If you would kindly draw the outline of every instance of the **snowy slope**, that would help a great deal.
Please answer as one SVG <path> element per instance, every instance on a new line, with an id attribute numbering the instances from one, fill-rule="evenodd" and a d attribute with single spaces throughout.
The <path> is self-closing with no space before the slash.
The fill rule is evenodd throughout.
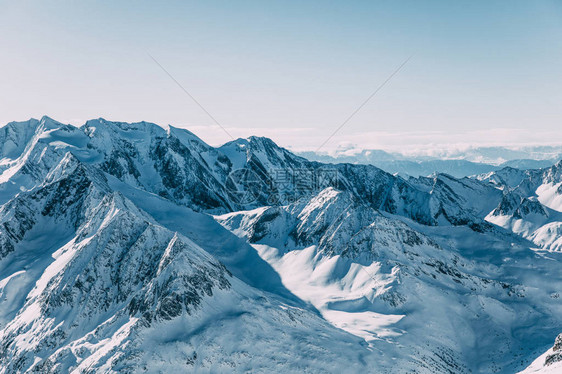
<path id="1" fill-rule="evenodd" d="M 557 337 L 557 338 L 553 347 L 546 352 L 538 358 L 527 368 L 520 373 L 523 374 L 539 373 L 544 374 L 554 374 L 562 372 L 562 334 Z"/>
<path id="2" fill-rule="evenodd" d="M 380 365 L 390 370 L 393 365 L 423 372 L 512 372 L 517 368 L 521 369 L 535 353 L 536 346 L 527 342 L 526 333 L 540 336 L 534 344 L 547 345 L 560 324 L 561 304 L 552 296 L 562 284 L 557 261 L 542 258 L 525 248 L 526 242 L 503 231 L 479 233 L 460 226 L 452 236 L 451 228 L 423 227 L 407 219 L 377 212 L 348 193 L 327 189 L 311 199 L 284 207 L 271 207 L 217 216 L 216 220 L 238 235 L 249 240 L 264 259 L 278 271 L 287 288 L 306 301 L 310 302 L 334 325 L 366 340 L 375 352 L 381 352 Z M 525 280 L 536 275 L 550 273 L 548 289 L 538 290 L 535 281 Z M 468 253 L 475 243 L 479 243 L 481 253 Z M 490 251 L 495 251 L 502 260 L 490 261 Z M 530 263 L 543 270 L 528 270 Z M 534 323 L 543 319 L 543 326 L 539 329 Z M 514 361 L 514 349 L 519 360 Z"/>

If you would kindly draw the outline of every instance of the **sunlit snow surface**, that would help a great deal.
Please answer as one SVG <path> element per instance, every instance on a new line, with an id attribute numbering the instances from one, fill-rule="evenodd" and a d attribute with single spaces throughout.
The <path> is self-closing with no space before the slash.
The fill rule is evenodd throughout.
<path id="1" fill-rule="evenodd" d="M 394 330 L 391 326 L 401 319 L 404 315 L 387 315 L 370 311 L 364 311 L 364 304 L 370 304 L 368 300 L 372 295 L 374 289 L 383 287 L 394 280 L 392 276 L 387 279 L 373 279 L 370 274 L 377 274 L 380 266 L 376 263 L 366 266 L 354 263 L 342 264 L 342 262 L 349 262 L 339 256 L 325 257 L 318 253 L 314 246 L 300 250 L 291 251 L 283 256 L 279 256 L 279 250 L 265 245 L 254 245 L 261 257 L 273 266 L 277 272 L 282 275 L 283 283 L 299 297 L 312 303 L 322 314 L 325 318 L 337 327 L 363 338 L 367 341 L 400 335 L 402 332 Z"/>

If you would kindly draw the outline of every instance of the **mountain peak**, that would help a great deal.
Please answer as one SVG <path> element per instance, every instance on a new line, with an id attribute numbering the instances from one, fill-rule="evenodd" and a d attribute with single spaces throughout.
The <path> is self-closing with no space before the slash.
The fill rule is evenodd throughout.
<path id="1" fill-rule="evenodd" d="M 265 137 L 253 136 L 245 138 L 238 138 L 229 142 L 225 143 L 221 148 L 227 148 L 233 146 L 240 148 L 244 148 L 248 147 L 255 148 L 266 148 L 281 149 L 281 147 L 277 145 L 274 141 L 269 138 Z"/>
<path id="2" fill-rule="evenodd" d="M 44 130 L 50 130 L 57 129 L 66 125 L 53 119 L 52 118 L 45 115 L 41 118 L 40 123 L 40 124 Z"/>
<path id="3" fill-rule="evenodd" d="M 209 147 L 207 143 L 206 143 L 192 132 L 187 129 L 183 128 L 176 127 L 169 124 L 167 131 L 170 136 L 173 136 L 180 140 L 183 144 L 188 145 L 193 142 L 194 142 L 200 145 L 204 145 L 205 147 Z"/>
<path id="4" fill-rule="evenodd" d="M 164 128 L 154 123 L 150 122 L 143 121 L 137 122 L 132 122 L 110 121 L 101 117 L 97 119 L 93 119 L 86 121 L 84 127 L 92 127 L 96 126 L 109 128 L 126 131 L 136 130 L 147 131 L 147 130 L 151 131 L 164 132 Z"/>

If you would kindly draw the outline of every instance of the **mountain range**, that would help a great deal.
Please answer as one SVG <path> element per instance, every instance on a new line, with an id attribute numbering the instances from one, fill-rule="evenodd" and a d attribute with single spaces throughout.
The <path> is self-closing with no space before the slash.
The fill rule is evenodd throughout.
<path id="1" fill-rule="evenodd" d="M 425 176 L 400 176 L 370 164 L 314 162 L 280 147 L 268 138 L 251 137 L 212 147 L 187 130 L 148 123 L 126 123 L 95 119 L 78 128 L 47 118 L 6 124 L 0 131 L 0 373 L 283 372 L 471 373 L 560 372 L 562 368 L 562 271 L 562 160 L 541 168 L 498 167 L 459 177 L 433 171 Z"/>
<path id="2" fill-rule="evenodd" d="M 331 154 L 316 152 L 299 152 L 298 154 L 311 160 L 327 163 L 345 163 L 374 165 L 392 174 L 398 174 L 404 176 L 427 176 L 435 172 L 448 174 L 455 177 L 460 178 L 499 170 L 505 167 L 511 167 L 521 169 L 530 169 L 550 167 L 562 158 L 562 146 L 530 146 L 517 148 L 499 147 L 478 147 L 454 151 L 440 151 L 436 155 L 412 154 L 404 154 L 396 152 L 388 152 L 381 150 L 359 150 L 353 149 L 336 151 Z"/>

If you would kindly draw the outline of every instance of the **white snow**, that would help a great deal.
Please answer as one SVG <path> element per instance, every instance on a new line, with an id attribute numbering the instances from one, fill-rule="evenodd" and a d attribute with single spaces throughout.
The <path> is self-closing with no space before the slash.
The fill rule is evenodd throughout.
<path id="1" fill-rule="evenodd" d="M 283 283 L 289 290 L 302 299 L 310 302 L 319 310 L 323 317 L 335 326 L 362 338 L 367 341 L 400 335 L 401 333 L 390 326 L 400 320 L 404 315 L 388 315 L 364 310 L 377 291 L 394 281 L 394 277 L 387 277 L 377 274 L 381 264 L 373 263 L 367 267 L 344 259 L 340 256 L 326 257 L 317 251 L 315 246 L 299 250 L 295 250 L 282 255 L 283 251 L 264 245 L 255 244 L 254 246 L 262 258 L 272 265 L 281 276 Z M 375 274 L 378 279 L 373 279 L 371 274 Z"/>
<path id="2" fill-rule="evenodd" d="M 558 192 L 562 190 L 562 182 L 554 184 L 554 183 L 543 184 L 537 188 L 536 192 L 539 201 L 544 205 L 550 208 L 559 212 L 562 212 L 562 193 Z"/>

